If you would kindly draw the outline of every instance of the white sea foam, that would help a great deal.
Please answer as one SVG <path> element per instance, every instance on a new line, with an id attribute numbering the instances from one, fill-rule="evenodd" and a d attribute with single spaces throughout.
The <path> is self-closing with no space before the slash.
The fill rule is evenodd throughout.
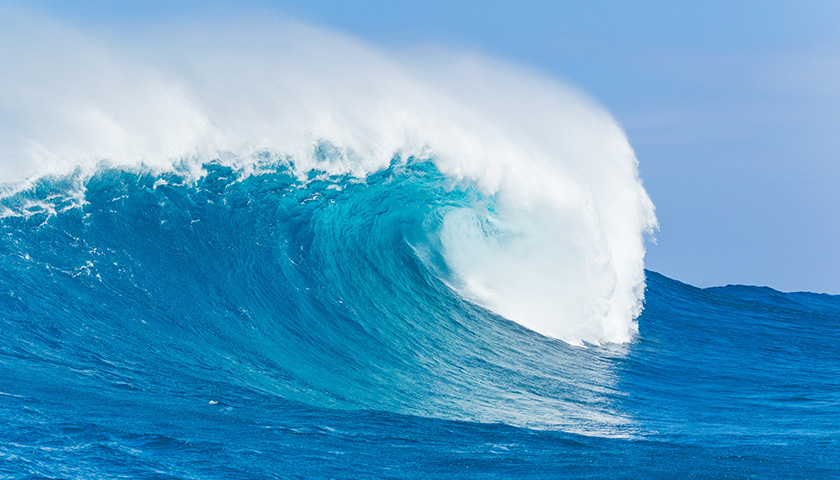
<path id="1" fill-rule="evenodd" d="M 653 207 L 638 178 L 637 162 L 622 130 L 602 108 L 580 93 L 543 76 L 472 55 L 434 52 L 394 55 L 336 33 L 274 19 L 148 29 L 143 34 L 94 36 L 32 16 L 10 14 L 0 21 L 0 70 L 0 181 L 8 184 L 43 175 L 91 169 L 102 159 L 119 166 L 164 169 L 214 158 L 247 167 L 260 151 L 291 159 L 300 173 L 314 168 L 361 176 L 387 166 L 395 154 L 433 158 L 442 173 L 473 184 L 496 199 L 493 209 L 460 209 L 447 212 L 440 234 L 446 260 L 455 277 L 451 283 L 463 296 L 533 330 L 574 343 L 625 342 L 633 336 L 643 293 L 644 234 L 656 226 Z M 316 143 L 330 142 L 338 153 L 325 160 L 313 154 Z"/>

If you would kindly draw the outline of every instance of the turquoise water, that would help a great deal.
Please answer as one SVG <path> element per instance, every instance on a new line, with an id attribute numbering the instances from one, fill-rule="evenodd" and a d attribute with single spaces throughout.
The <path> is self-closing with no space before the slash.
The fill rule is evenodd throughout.
<path id="1" fill-rule="evenodd" d="M 840 467 L 840 297 L 739 286 L 699 289 L 647 270 L 645 310 L 638 320 L 639 333 L 629 343 L 575 346 L 534 332 L 460 296 L 441 239 L 447 213 L 460 208 L 474 212 L 484 236 L 505 234 L 494 227 L 495 198 L 440 173 L 430 161 L 395 159 L 391 167 L 359 179 L 311 172 L 302 178 L 278 163 L 251 175 L 210 162 L 202 176 L 100 167 L 96 174 L 49 177 L 3 199 L 0 205 L 0 476 L 19 478 L 839 478 Z"/>

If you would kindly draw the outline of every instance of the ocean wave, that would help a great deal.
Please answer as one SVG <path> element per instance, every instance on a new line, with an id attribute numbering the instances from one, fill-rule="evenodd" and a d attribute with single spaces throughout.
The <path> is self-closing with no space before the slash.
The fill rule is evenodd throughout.
<path id="1" fill-rule="evenodd" d="M 463 238 L 456 238 L 451 222 L 467 213 L 493 221 L 493 202 L 476 187 L 453 181 L 428 160 L 395 158 L 390 166 L 363 179 L 312 172 L 303 180 L 284 164 L 252 175 L 216 163 L 206 164 L 200 179 L 177 173 L 155 174 L 103 167 L 95 175 L 43 178 L 31 189 L 3 199 L 3 279 L 8 317 L 19 317 L 16 338 L 32 338 L 31 326 L 72 342 L 59 345 L 22 342 L 37 357 L 58 355 L 75 369 L 90 369 L 92 357 L 109 359 L 100 368 L 129 386 L 171 378 L 219 381 L 319 406 L 375 409 L 426 416 L 540 426 L 611 435 L 625 434 L 627 420 L 609 408 L 610 369 L 603 359 L 612 349 L 583 349 L 536 334 L 471 302 L 457 287 L 466 266 L 451 259 L 463 253 L 451 245 L 471 242 L 474 248 L 503 248 L 511 229 L 473 231 L 463 226 Z M 155 372 L 154 379 L 143 379 L 138 364 Z"/>
<path id="2" fill-rule="evenodd" d="M 440 252 L 447 267 L 449 285 L 470 300 L 538 332 L 575 344 L 629 341 L 642 306 L 644 237 L 655 225 L 654 209 L 638 178 L 637 163 L 623 133 L 609 115 L 582 94 L 532 72 L 461 54 L 396 57 L 341 35 L 277 20 L 260 20 L 240 29 L 233 21 L 222 27 L 203 25 L 105 42 L 45 21 L 16 22 L 5 18 L 3 39 L 17 48 L 4 50 L 0 62 L 7 73 L 0 86 L 1 156 L 6 195 L 31 185 L 32 180 L 50 175 L 94 175 L 102 161 L 115 168 L 201 175 L 203 165 L 212 162 L 256 174 L 264 164 L 284 163 L 298 179 L 316 174 L 347 175 L 360 180 L 389 168 L 394 158 L 427 158 L 444 177 L 478 191 L 486 204 L 450 208 L 441 218 Z M 39 63 L 20 61 L 37 56 Z"/>

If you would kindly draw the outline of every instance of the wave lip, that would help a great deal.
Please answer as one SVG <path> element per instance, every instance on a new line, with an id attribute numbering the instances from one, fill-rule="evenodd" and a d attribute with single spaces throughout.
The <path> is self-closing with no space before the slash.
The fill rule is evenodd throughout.
<path id="1" fill-rule="evenodd" d="M 447 54 L 394 56 L 342 35 L 278 20 L 195 26 L 184 31 L 106 40 L 90 38 L 67 27 L 28 18 L 26 29 L 7 18 L 2 39 L 21 48 L 0 55 L 0 64 L 7 73 L 0 85 L 0 132 L 2 179 L 8 183 L 49 174 L 64 174 L 79 169 L 93 173 L 101 160 L 122 168 L 151 168 L 160 172 L 190 165 L 198 176 L 204 163 L 212 161 L 257 172 L 268 158 L 291 165 L 298 177 L 314 172 L 363 178 L 389 167 L 393 158 L 428 158 L 454 185 L 479 192 L 482 202 L 442 212 L 439 237 L 448 283 L 464 297 L 536 331 L 574 344 L 628 341 L 634 333 L 643 295 L 644 234 L 656 226 L 653 207 L 638 178 L 637 162 L 623 132 L 607 113 L 579 92 L 537 74 L 468 55 Z M 11 68 L 35 63 L 62 70 L 61 77 L 36 68 Z M 59 44 L 48 39 L 67 39 Z"/>

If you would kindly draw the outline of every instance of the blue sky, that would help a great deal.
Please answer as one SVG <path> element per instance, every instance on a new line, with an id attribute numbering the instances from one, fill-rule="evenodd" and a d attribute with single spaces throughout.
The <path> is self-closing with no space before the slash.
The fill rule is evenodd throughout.
<path id="1" fill-rule="evenodd" d="M 840 293 L 840 1 L 721 1 L 559 2 L 444 1 L 396 2 L 366 0 L 353 2 L 253 1 L 248 10 L 265 10 L 349 33 L 376 45 L 397 49 L 429 44 L 477 51 L 537 70 L 577 86 L 606 106 L 624 127 L 639 159 L 644 184 L 656 205 L 661 227 L 656 245 L 649 245 L 647 267 L 698 286 L 738 283 L 768 285 L 780 289 Z M 242 8 L 226 2 L 84 2 L 35 0 L 26 7 L 86 28 L 120 28 L 135 23 L 151 23 L 195 16 L 216 17 L 234 14 Z"/>

